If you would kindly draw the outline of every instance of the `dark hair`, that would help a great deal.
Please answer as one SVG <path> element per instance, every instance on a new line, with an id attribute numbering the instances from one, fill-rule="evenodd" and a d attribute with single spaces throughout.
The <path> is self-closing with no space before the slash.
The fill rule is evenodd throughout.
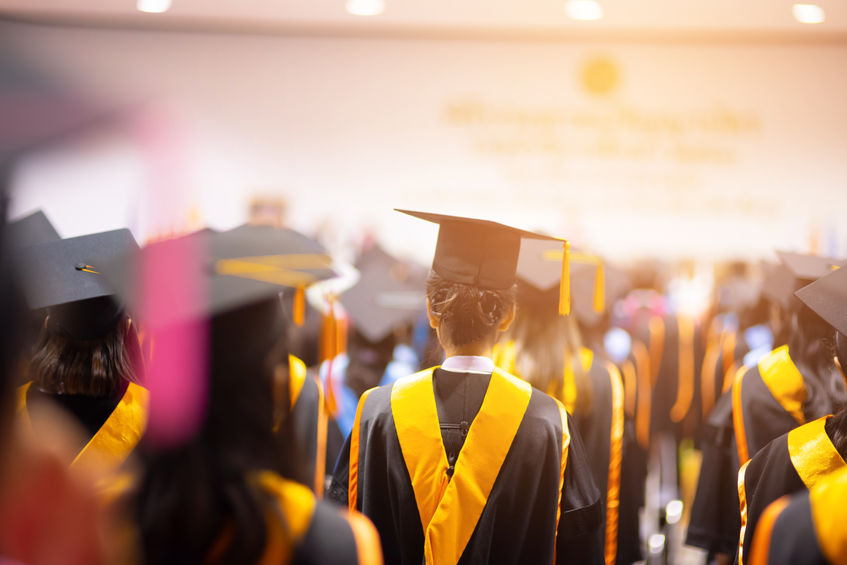
<path id="1" fill-rule="evenodd" d="M 436 273 L 431 271 L 427 281 L 426 291 L 430 304 L 430 313 L 439 320 L 439 335 L 441 340 L 455 348 L 487 340 L 496 341 L 498 326 L 514 305 L 516 291 L 514 286 L 504 290 L 492 290 L 480 288 L 476 286 L 448 281 Z"/>
<path id="2" fill-rule="evenodd" d="M 43 326 L 27 368 L 28 377 L 43 391 L 56 394 L 71 394 L 103 397 L 115 395 L 125 385 L 124 381 L 138 382 L 139 360 L 134 358 L 132 341 L 137 349 L 137 339 L 126 315 L 121 315 L 104 336 L 93 339 L 77 339 L 46 322 Z"/>
<path id="3" fill-rule="evenodd" d="M 833 361 L 835 350 L 835 329 L 797 299 L 791 318 L 791 333 L 788 344 L 791 357 L 804 379 L 807 391 L 807 397 L 803 407 L 807 420 L 815 419 L 834 412 L 847 405 L 847 390 L 843 376 Z"/>
<path id="4" fill-rule="evenodd" d="M 395 335 L 391 333 L 379 341 L 371 342 L 357 330 L 353 328 L 349 335 L 347 350 L 348 362 L 345 374 L 345 385 L 359 397 L 368 389 L 378 386 L 389 362 L 391 361 L 396 343 Z"/>
<path id="5" fill-rule="evenodd" d="M 546 304 L 539 308 L 537 296 L 526 296 L 533 291 L 521 289 L 518 294 L 518 305 L 515 320 L 504 339 L 512 340 L 515 345 L 515 370 L 518 375 L 536 388 L 564 401 L 564 371 L 566 359 L 569 359 L 577 391 L 577 405 L 583 410 L 590 410 L 593 399 L 593 392 L 590 380 L 582 367 L 579 354 L 582 344 L 579 328 L 574 316 L 563 317 L 558 315 L 556 300 L 558 296 L 548 299 Z"/>
<path id="6" fill-rule="evenodd" d="M 825 428 L 826 432 L 836 449 L 843 459 L 847 460 L 847 408 L 843 408 L 832 417 L 828 419 L 825 424 Z"/>
<path id="7" fill-rule="evenodd" d="M 274 395 L 274 367 L 287 366 L 286 329 L 276 298 L 216 317 L 210 323 L 208 402 L 204 421 L 198 433 L 189 443 L 164 449 L 146 445 L 146 469 L 134 502 L 135 519 L 140 528 L 140 540 L 144 563 L 153 564 L 216 562 L 214 563 L 257 563 L 265 549 L 267 535 L 266 518 L 268 498 L 255 484 L 253 473 L 268 470 L 297 479 L 300 468 L 291 431 L 290 418 L 284 417 L 276 436 L 273 431 L 275 397 L 280 400 L 287 416 L 289 403 L 287 386 Z"/>

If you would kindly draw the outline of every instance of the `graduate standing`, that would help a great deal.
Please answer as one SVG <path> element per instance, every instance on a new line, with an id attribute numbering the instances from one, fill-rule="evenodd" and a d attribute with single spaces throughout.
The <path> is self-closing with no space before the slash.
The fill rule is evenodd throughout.
<path id="1" fill-rule="evenodd" d="M 100 273 L 101 265 L 138 246 L 129 231 L 124 229 L 39 244 L 22 250 L 20 259 L 28 304 L 34 309 L 47 308 L 47 316 L 27 368 L 29 381 L 18 389 L 18 413 L 25 428 L 38 436 L 43 433 L 39 419 L 31 415 L 32 406 L 41 402 L 50 402 L 72 417 L 82 432 L 80 443 L 74 447 L 75 457 L 68 463 L 75 465 L 91 460 L 108 470 L 119 467 L 134 449 L 144 432 L 147 414 L 147 392 L 140 384 L 143 368 L 138 340 L 133 323 L 125 313 L 122 305 L 105 283 Z"/>
<path id="2" fill-rule="evenodd" d="M 514 316 L 514 283 L 521 238 L 552 239 L 492 222 L 408 211 L 410 215 L 441 224 L 427 292 L 429 318 L 447 355 L 443 364 L 366 392 L 360 402 L 353 431 L 339 459 L 329 495 L 333 499 L 365 513 L 380 531 L 386 562 L 400 564 L 603 563 L 600 493 L 593 481 L 583 447 L 562 404 L 495 366 L 490 353 L 501 331 L 507 329 Z"/>
<path id="3" fill-rule="evenodd" d="M 751 547 L 754 531 L 765 508 L 782 496 L 813 487 L 829 474 L 847 468 L 847 408 L 843 408 L 833 416 L 826 416 L 796 428 L 772 441 L 756 454 L 739 472 L 738 486 L 742 524 L 739 549 L 739 561 L 743 560 L 745 548 Z M 830 337 L 822 342 L 821 361 L 829 364 L 830 372 L 843 383 L 847 378 L 843 368 L 847 365 L 847 341 L 843 332 L 847 331 L 847 316 L 844 311 L 847 306 L 847 269 L 839 269 L 795 293 L 801 301 L 824 320 L 830 328 Z"/>
<path id="4" fill-rule="evenodd" d="M 167 441 L 147 435 L 143 447 L 145 462 L 142 474 L 117 487 L 117 506 L 134 535 L 136 563 L 240 563 L 381 565 L 382 561 L 375 530 L 361 515 L 340 514 L 333 506 L 318 501 L 312 491 L 292 479 L 302 474 L 288 392 L 287 321 L 279 304 L 282 287 L 250 277 L 248 268 L 233 269 L 232 260 L 244 267 L 260 256 L 261 242 L 241 248 L 249 255 L 233 258 L 233 235 L 201 233 L 148 246 L 139 256 L 128 256 L 109 266 L 108 277 L 143 317 L 151 306 L 142 282 L 149 274 L 139 266 L 152 264 L 150 257 L 171 253 L 182 258 L 186 283 L 203 299 L 193 304 L 170 302 L 166 317 L 155 322 L 156 331 L 175 337 L 190 331 L 204 332 L 208 345 L 199 361 L 206 374 L 205 410 L 192 436 Z M 153 403 L 164 389 L 152 389 Z M 271 266 L 264 274 L 284 274 Z M 155 295 L 152 300 L 167 300 Z"/>

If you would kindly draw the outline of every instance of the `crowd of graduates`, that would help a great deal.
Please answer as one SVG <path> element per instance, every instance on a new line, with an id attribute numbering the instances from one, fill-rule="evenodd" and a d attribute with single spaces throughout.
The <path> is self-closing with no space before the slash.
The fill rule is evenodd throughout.
<path id="1" fill-rule="evenodd" d="M 694 309 L 675 290 L 682 269 L 656 260 L 619 267 L 562 239 L 486 221 L 431 213 L 400 211 L 440 227 L 430 268 L 393 256 L 374 242 L 361 250 L 353 266 L 342 264 L 314 239 L 283 226 L 245 225 L 225 232 L 207 229 L 139 245 L 127 229 L 62 239 L 42 212 L 4 223 L 0 229 L 0 350 L 0 557 L 13 563 L 294 563 L 337 564 L 675 563 L 682 559 L 675 537 L 700 550 L 701 562 L 766 564 L 847 563 L 847 417 L 847 268 L 847 260 L 779 250 L 772 261 L 715 265 L 711 300 Z"/>

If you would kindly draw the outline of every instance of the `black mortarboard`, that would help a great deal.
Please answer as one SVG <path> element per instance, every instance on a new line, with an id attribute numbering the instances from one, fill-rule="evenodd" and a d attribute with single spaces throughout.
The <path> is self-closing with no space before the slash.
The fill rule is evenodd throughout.
<path id="1" fill-rule="evenodd" d="M 214 256 L 219 262 L 219 267 L 223 270 L 242 277 L 289 287 L 304 285 L 334 277 L 335 273 L 331 269 L 332 260 L 320 243 L 294 230 L 260 225 L 244 225 L 222 233 L 222 237 L 214 237 Z"/>
<path id="2" fill-rule="evenodd" d="M 784 308 L 788 308 L 791 298 L 791 296 L 795 289 L 795 282 L 794 277 L 789 269 L 781 263 L 773 263 L 766 261 L 762 261 L 761 265 L 763 278 L 762 287 L 762 293 L 766 298 L 772 302 L 780 305 Z"/>
<path id="3" fill-rule="evenodd" d="M 794 277 L 799 282 L 811 282 L 831 272 L 833 266 L 840 266 L 844 264 L 844 260 L 810 254 L 805 254 L 782 251 L 776 252 L 784 266 L 787 267 Z"/>
<path id="4" fill-rule="evenodd" d="M 397 211 L 440 225 L 432 266 L 432 270 L 446 280 L 492 290 L 502 290 L 510 288 L 515 284 L 517 267 L 523 238 L 561 242 L 567 252 L 568 242 L 564 240 L 504 225 L 492 221 L 398 209 Z M 565 251 L 562 258 L 560 293 L 560 313 L 569 314 L 570 301 L 569 297 L 568 255 Z"/>
<path id="5" fill-rule="evenodd" d="M 160 273 L 166 277 L 179 276 L 185 284 L 193 287 L 185 290 L 201 298 L 194 300 L 180 300 L 181 292 L 176 292 L 171 298 L 153 295 L 149 299 L 170 302 L 156 309 L 159 314 L 154 323 L 161 325 L 218 316 L 279 294 L 285 288 L 328 278 L 334 274 L 331 270 L 321 267 L 316 258 L 310 258 L 306 269 L 302 273 L 296 258 L 309 254 L 302 251 L 315 251 L 314 243 L 305 243 L 298 237 L 277 238 L 279 230 L 262 226 L 246 226 L 225 232 L 217 233 L 206 229 L 180 238 L 150 244 L 140 251 L 124 255 L 104 268 L 104 275 L 143 320 L 145 316 L 145 300 L 141 293 L 143 281 Z"/>
<path id="6" fill-rule="evenodd" d="M 113 297 L 113 292 L 101 275 L 102 266 L 137 246 L 132 234 L 126 229 L 111 231 L 43 243 L 19 250 L 17 254 L 28 304 L 32 309 L 49 308 L 50 324 L 62 330 L 71 337 L 79 339 L 93 339 L 106 333 L 114 324 L 123 310 Z"/>
<path id="7" fill-rule="evenodd" d="M 372 342 L 378 342 L 396 327 L 402 324 L 414 321 L 421 312 L 425 310 L 425 287 L 422 280 L 416 277 L 410 277 L 408 266 L 380 249 L 378 256 L 372 254 L 361 270 L 361 278 L 355 285 L 340 296 L 339 300 L 349 314 L 354 325 L 365 338 Z"/>
<path id="8" fill-rule="evenodd" d="M 842 363 L 842 368 L 847 371 L 847 321 L 847 266 L 835 270 L 795 292 L 796 296 L 819 316 L 836 329 L 838 333 L 836 344 L 839 358 Z"/>
<path id="9" fill-rule="evenodd" d="M 605 310 L 599 307 L 601 298 L 599 294 L 602 290 L 603 306 L 612 305 L 627 294 L 631 284 L 629 275 L 624 271 L 608 264 L 603 265 L 602 270 L 592 267 L 588 264 L 582 264 L 580 269 L 574 266 L 571 271 L 571 288 L 574 312 L 580 322 L 588 326 L 594 326 L 602 317 Z M 598 273 L 602 280 L 598 281 Z M 598 289 L 598 285 L 602 285 L 602 289 Z"/>
<path id="10" fill-rule="evenodd" d="M 762 292 L 769 299 L 780 304 L 785 308 L 789 308 L 792 300 L 794 291 L 801 287 L 810 283 L 830 272 L 833 266 L 841 265 L 843 261 L 831 258 L 814 255 L 783 251 L 776 251 L 780 261 L 779 265 L 765 267 L 765 279 L 763 283 Z"/>
<path id="11" fill-rule="evenodd" d="M 530 286 L 521 293 L 522 301 L 527 301 L 538 305 L 549 304 L 553 294 L 560 285 L 562 274 L 560 265 L 563 258 L 563 249 L 554 242 L 546 240 L 536 240 L 524 239 L 521 243 L 521 250 L 516 273 L 518 278 Z M 585 315 L 588 310 L 595 312 L 598 317 L 605 311 L 605 292 L 607 284 L 602 260 L 596 256 L 572 250 L 569 253 L 570 290 L 573 301 L 572 308 L 577 315 Z M 577 284 L 579 284 L 579 295 L 577 295 Z M 587 318 L 579 318 L 585 322 Z"/>
<path id="12" fill-rule="evenodd" d="M 12 246 L 19 248 L 54 241 L 61 239 L 57 232 L 43 211 L 39 210 L 29 215 L 10 222 L 7 227 L 8 232 L 8 237 Z"/>

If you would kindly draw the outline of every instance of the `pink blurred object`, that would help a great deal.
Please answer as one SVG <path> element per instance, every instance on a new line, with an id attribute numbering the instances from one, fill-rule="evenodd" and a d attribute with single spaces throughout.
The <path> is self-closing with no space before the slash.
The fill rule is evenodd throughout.
<path id="1" fill-rule="evenodd" d="M 190 440 L 197 432 L 204 418 L 207 398 L 207 321 L 201 318 L 173 320 L 173 311 L 201 312 L 206 299 L 201 273 L 191 270 L 192 258 L 205 252 L 195 240 L 183 239 L 172 245 L 150 245 L 141 268 L 141 316 L 151 345 L 146 384 L 150 391 L 150 408 L 147 440 L 161 447 L 176 445 Z M 179 233 L 188 222 L 187 196 L 182 176 L 185 147 L 175 120 L 164 112 L 153 109 L 139 116 L 136 123 L 139 142 L 146 155 L 150 173 L 148 200 L 149 224 L 158 232 Z"/>

